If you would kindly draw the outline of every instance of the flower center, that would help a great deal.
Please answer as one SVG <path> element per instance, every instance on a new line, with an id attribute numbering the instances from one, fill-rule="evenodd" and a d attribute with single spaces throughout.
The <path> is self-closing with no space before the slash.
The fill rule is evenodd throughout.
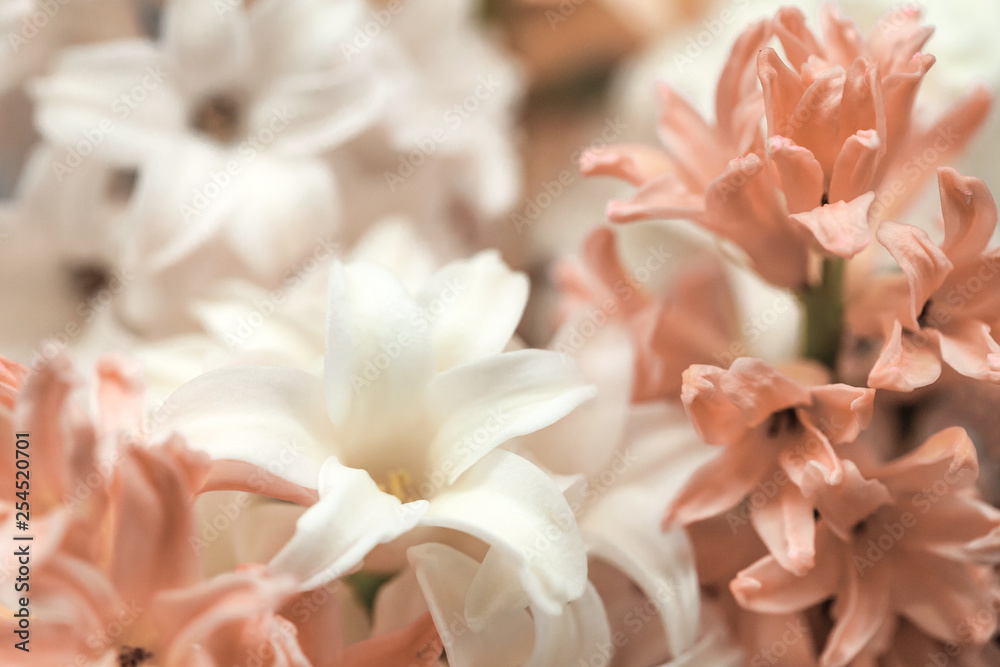
<path id="1" fill-rule="evenodd" d="M 921 329 L 927 327 L 929 324 L 929 318 L 931 306 L 932 301 L 928 299 L 925 303 L 917 319 L 918 324 Z"/>
<path id="2" fill-rule="evenodd" d="M 118 656 L 118 663 L 120 667 L 136 667 L 141 664 L 152 658 L 152 653 L 140 647 L 122 646 Z"/>
<path id="3" fill-rule="evenodd" d="M 769 418 L 767 429 L 767 435 L 773 438 L 785 433 L 794 433 L 802 427 L 794 408 L 788 408 L 781 411 L 773 413 Z"/>
<path id="4" fill-rule="evenodd" d="M 379 489 L 394 496 L 404 503 L 410 502 L 421 499 L 422 496 L 413 481 L 412 476 L 408 470 L 404 469 L 397 469 L 388 472 L 386 476 L 386 482 L 377 484 Z"/>
<path id="5" fill-rule="evenodd" d="M 192 128 L 222 143 L 232 143 L 245 134 L 245 122 L 242 105 L 235 94 L 217 94 L 205 98 L 196 106 L 190 118 L 189 123 Z"/>

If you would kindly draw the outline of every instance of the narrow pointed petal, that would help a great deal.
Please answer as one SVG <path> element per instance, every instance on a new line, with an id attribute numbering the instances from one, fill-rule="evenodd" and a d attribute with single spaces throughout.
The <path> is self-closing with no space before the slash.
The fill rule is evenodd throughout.
<path id="1" fill-rule="evenodd" d="M 449 528 L 469 534 L 506 553 L 509 558 L 492 561 L 501 567 L 492 569 L 482 568 L 472 586 L 479 594 L 470 597 L 466 610 L 471 618 L 487 618 L 503 609 L 492 604 L 506 586 L 522 586 L 534 604 L 547 613 L 556 614 L 565 603 L 582 595 L 586 582 L 586 558 L 583 542 L 571 510 L 559 489 L 546 474 L 523 458 L 504 450 L 494 450 L 433 498 L 421 525 Z M 506 576 L 507 563 L 516 561 L 520 582 L 512 581 Z"/>
<path id="2" fill-rule="evenodd" d="M 416 525 L 428 507 L 427 501 L 421 500 L 403 504 L 396 497 L 380 491 L 367 472 L 343 466 L 332 456 L 324 463 L 320 473 L 320 499 L 299 518 L 294 535 L 269 564 L 274 571 L 293 574 L 300 583 L 301 591 L 316 588 L 345 575 L 358 565 L 373 547 L 392 540 L 408 531 Z"/>
<path id="3" fill-rule="evenodd" d="M 833 612 L 836 621 L 821 658 L 821 667 L 845 667 L 860 653 L 888 619 L 892 576 L 882 568 L 874 568 L 866 571 L 863 577 L 854 573 L 853 564 L 848 570 L 842 583 L 847 589 L 838 596 Z"/>
<path id="4" fill-rule="evenodd" d="M 153 439 L 175 431 L 182 434 L 190 447 L 204 451 L 217 461 L 229 460 L 244 462 L 301 487 L 316 489 L 318 484 L 318 467 L 333 450 L 336 439 L 325 410 L 322 383 L 318 378 L 298 370 L 273 367 L 236 366 L 220 369 L 201 376 L 184 385 L 167 399 L 166 404 L 174 407 L 154 432 Z"/>
<path id="5" fill-rule="evenodd" d="M 807 212 L 788 216 L 808 229 L 825 251 L 839 257 L 849 258 L 854 256 L 868 245 L 871 236 L 868 221 L 868 211 L 875 197 L 875 193 L 869 191 L 848 202 L 838 201 L 815 208 Z"/>
<path id="6" fill-rule="evenodd" d="M 874 180 L 884 148 L 876 130 L 861 130 L 848 138 L 834 164 L 829 191 L 829 202 L 850 201 L 869 191 Z"/>
<path id="7" fill-rule="evenodd" d="M 991 240 L 997 224 L 997 208 L 993 197 L 986 185 L 981 179 L 963 176 L 949 166 L 938 169 L 939 188 L 945 231 L 945 238 L 941 246 L 942 250 L 956 266 L 970 263 L 982 254 Z"/>
<path id="8" fill-rule="evenodd" d="M 941 285 L 953 267 L 952 263 L 941 249 L 931 241 L 926 232 L 914 226 L 885 221 L 880 224 L 876 234 L 879 241 L 891 254 L 905 274 L 910 287 L 911 299 L 911 321 L 902 322 L 910 331 L 917 331 L 920 327 L 917 320 L 928 299 Z"/>
<path id="9" fill-rule="evenodd" d="M 600 149 L 589 149 L 582 154 L 579 161 L 579 168 L 582 174 L 587 177 L 602 176 L 615 177 L 630 183 L 635 186 L 640 186 L 673 168 L 674 163 L 666 153 L 661 149 L 642 144 L 626 143 L 628 144 L 616 144 Z"/>
<path id="10" fill-rule="evenodd" d="M 327 332 L 325 366 L 325 397 L 329 417 L 344 442 L 354 448 L 362 448 L 365 444 L 406 435 L 421 419 L 420 395 L 432 376 L 434 363 L 430 327 L 420 307 L 388 269 L 374 264 L 356 263 L 346 266 L 336 262 L 330 272 L 327 312 Z"/>
<path id="11" fill-rule="evenodd" d="M 822 166 L 817 162 L 810 151 L 779 135 L 772 135 L 768 141 L 769 156 L 775 166 L 781 182 L 781 188 L 785 195 L 788 211 L 793 214 L 810 211 L 821 204 L 824 188 L 824 179 Z"/>
<path id="12" fill-rule="evenodd" d="M 571 357 L 550 351 L 527 349 L 496 355 L 449 370 L 434 377 L 428 388 L 428 408 L 439 426 L 429 450 L 430 469 L 443 471 L 449 483 L 499 445 L 513 437 L 536 431 L 560 419 L 596 393 L 594 388 L 584 384 L 580 369 Z"/>
<path id="13" fill-rule="evenodd" d="M 495 250 L 482 251 L 470 259 L 451 262 L 429 278 L 417 298 L 425 318 L 430 319 L 435 368 L 438 372 L 502 352 L 512 336 L 521 318 L 528 296 L 528 281 L 525 275 L 510 270 Z"/>
<path id="14" fill-rule="evenodd" d="M 941 361 L 935 340 L 919 339 L 908 332 L 904 333 L 900 321 L 895 320 L 893 329 L 868 377 L 868 385 L 873 388 L 889 389 L 907 392 L 933 383 L 941 375 Z"/>
<path id="15" fill-rule="evenodd" d="M 410 563 L 414 570 L 450 661 L 467 667 L 520 667 L 529 656 L 533 642 L 533 620 L 525 608 L 512 610 L 494 617 L 489 625 L 477 631 L 467 625 L 464 612 L 468 590 L 478 571 L 479 563 L 470 557 L 444 544 L 427 543 L 411 547 L 407 553 Z"/>

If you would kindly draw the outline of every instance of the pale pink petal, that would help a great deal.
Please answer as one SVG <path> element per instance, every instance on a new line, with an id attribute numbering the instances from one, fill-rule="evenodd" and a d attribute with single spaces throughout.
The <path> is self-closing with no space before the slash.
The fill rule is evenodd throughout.
<path id="1" fill-rule="evenodd" d="M 734 361 L 727 372 L 720 377 L 719 386 L 728 400 L 740 410 L 748 426 L 752 428 L 761 425 L 773 414 L 792 407 L 807 405 L 811 403 L 810 393 L 807 389 L 794 380 L 781 373 L 762 360 L 748 357 L 741 357 Z"/>
<path id="2" fill-rule="evenodd" d="M 890 72 L 904 68 L 914 55 L 918 53 L 934 31 L 933 26 L 922 25 L 922 13 L 918 5 L 901 5 L 890 10 L 880 19 L 869 35 L 867 43 L 869 50 L 874 56 L 883 72 Z"/>
<path id="3" fill-rule="evenodd" d="M 676 174 L 668 172 L 659 175 L 646 183 L 628 200 L 622 201 L 614 200 L 608 201 L 606 213 L 610 220 L 618 223 L 652 219 L 700 219 L 704 213 L 705 205 L 704 198 L 701 194 L 692 193 Z"/>
<path id="4" fill-rule="evenodd" d="M 814 566 L 815 552 L 814 548 L 815 524 L 813 513 L 813 503 L 805 498 L 800 490 L 786 479 L 778 488 L 775 494 L 767 498 L 763 505 L 755 507 L 751 517 L 755 529 L 778 564 L 795 575 L 802 576 Z"/>
<path id="5" fill-rule="evenodd" d="M 767 442 L 749 438 L 743 441 L 724 447 L 718 455 L 695 471 L 668 508 L 663 521 L 664 529 L 676 523 L 685 525 L 720 514 L 736 506 L 771 469 L 773 453 L 767 450 Z"/>
<path id="6" fill-rule="evenodd" d="M 100 358 L 96 364 L 97 380 L 97 393 L 99 428 L 102 434 L 106 434 L 138 428 L 143 421 L 145 402 L 145 384 L 142 374 L 142 364 L 136 359 L 129 358 L 123 355 L 110 355 Z"/>
<path id="7" fill-rule="evenodd" d="M 779 176 L 782 190 L 785 194 L 788 211 L 793 214 L 809 211 L 821 205 L 824 189 L 824 179 L 822 166 L 817 162 L 810 151 L 779 135 L 772 135 L 768 141 L 768 154 L 774 165 Z"/>
<path id="8" fill-rule="evenodd" d="M 833 166 L 842 144 L 836 141 L 830 141 L 830 128 L 837 127 L 840 119 L 840 110 L 846 74 L 842 67 L 836 66 L 823 71 L 818 78 L 806 88 L 787 122 L 786 130 L 783 134 L 794 140 L 797 144 L 809 149 L 823 168 L 827 181 L 831 175 Z"/>
<path id="9" fill-rule="evenodd" d="M 872 418 L 874 406 L 875 390 L 855 387 L 844 384 L 833 384 L 811 388 L 812 406 L 804 409 L 811 415 L 814 422 L 833 445 L 843 444 L 853 442 L 863 429 L 867 428 Z"/>
<path id="10" fill-rule="evenodd" d="M 829 190 L 829 202 L 850 201 L 870 190 L 875 176 L 884 147 L 876 131 L 868 129 L 859 131 L 848 138 L 834 164 Z"/>
<path id="11" fill-rule="evenodd" d="M 109 576 L 124 599 L 137 601 L 140 606 L 145 606 L 156 588 L 171 588 L 186 585 L 195 580 L 198 564 L 191 540 L 195 533 L 193 501 L 206 476 L 209 462 L 205 454 L 187 449 L 181 438 L 176 437 L 154 448 L 130 446 L 122 451 L 110 487 L 110 508 L 114 530 Z"/>
<path id="12" fill-rule="evenodd" d="M 806 18 L 802 11 L 795 7 L 780 7 L 775 15 L 774 24 L 775 34 L 779 39 L 790 63 L 794 69 L 801 70 L 810 56 L 822 55 L 823 51 L 816 38 L 806 25 Z"/>
<path id="13" fill-rule="evenodd" d="M 216 667 L 244 664 L 255 656 L 268 656 L 267 667 L 310 667 L 298 644 L 295 627 L 288 620 L 277 616 L 276 611 L 294 591 L 294 581 L 289 577 L 275 577 L 258 565 L 230 572 L 195 586 L 163 592 L 156 600 L 151 614 L 160 633 L 159 663 L 170 667 L 195 664 Z"/>
<path id="14" fill-rule="evenodd" d="M 994 584 L 990 566 L 973 567 L 968 564 L 916 551 L 908 550 L 899 556 L 899 567 L 905 567 L 906 574 L 924 583 L 921 587 L 900 586 L 892 592 L 899 612 L 927 634 L 943 641 L 985 643 L 993 636 L 997 626 L 996 613 L 982 614 L 982 610 L 991 610 L 994 603 L 991 588 Z"/>
<path id="15" fill-rule="evenodd" d="M 723 173 L 710 183 L 705 195 L 705 216 L 699 223 L 710 231 L 733 241 L 747 253 L 756 271 L 765 279 L 779 286 L 797 288 L 805 284 L 807 276 L 806 234 L 804 230 L 796 242 L 786 241 L 776 247 L 774 240 L 778 234 L 783 238 L 790 234 L 795 240 L 796 228 L 789 229 L 787 217 L 776 198 L 776 191 L 761 157 L 754 152 L 731 160 Z"/>
<path id="16" fill-rule="evenodd" d="M 768 136 L 780 135 L 789 137 L 793 136 L 789 122 L 796 106 L 802 98 L 805 88 L 797 74 L 786 65 L 772 48 L 764 48 L 759 51 L 757 63 L 759 78 L 763 88 L 767 122 Z"/>
<path id="17" fill-rule="evenodd" d="M 752 24 L 741 32 L 733 46 L 719 79 L 716 90 L 716 123 L 720 132 L 725 132 L 738 148 L 747 145 L 753 138 L 750 134 L 759 132 L 759 121 L 765 111 L 756 73 L 756 60 L 758 52 L 772 37 L 772 22 L 765 19 Z"/>
<path id="18" fill-rule="evenodd" d="M 740 572 L 730 584 L 730 589 L 740 605 L 753 611 L 770 614 L 801 611 L 818 603 L 834 594 L 837 590 L 840 579 L 837 563 L 823 561 L 823 557 L 833 561 L 838 557 L 839 549 L 831 553 L 823 548 L 835 549 L 828 539 L 824 541 L 819 533 L 817 537 L 816 552 L 822 558 L 816 565 L 802 576 L 797 576 L 784 568 L 771 556 L 766 556 Z"/>
<path id="19" fill-rule="evenodd" d="M 697 191 L 703 189 L 721 170 L 729 156 L 725 154 L 718 144 L 714 130 L 684 97 L 666 85 L 660 84 L 657 88 L 659 119 L 657 126 L 658 135 L 670 156 L 674 158 L 686 177 L 691 188 Z"/>
<path id="20" fill-rule="evenodd" d="M 853 563 L 846 566 L 846 574 L 840 584 L 837 599 L 831 611 L 836 623 L 827 641 L 820 661 L 821 667 L 845 667 L 857 656 L 878 632 L 883 624 L 889 619 L 890 595 L 892 588 L 892 578 L 886 568 L 874 568 L 865 571 L 863 576 L 858 575 Z"/>
<path id="21" fill-rule="evenodd" d="M 909 391 L 931 384 L 941 375 L 941 363 L 935 340 L 928 340 L 929 336 L 922 338 L 903 332 L 900 322 L 895 320 L 893 330 L 868 377 L 869 387 L 902 391 Z"/>
<path id="22" fill-rule="evenodd" d="M 953 486 L 971 487 L 979 472 L 976 448 L 968 434 L 963 428 L 955 426 L 941 430 L 926 440 L 921 446 L 905 455 L 892 461 L 875 471 L 878 478 L 889 484 L 896 493 L 901 494 L 908 492 L 916 494 L 922 492 L 937 480 L 949 480 Z"/>
<path id="23" fill-rule="evenodd" d="M 942 360 L 958 372 L 968 377 L 1000 383 L 1000 373 L 990 368 L 989 355 L 1000 353 L 1000 347 L 991 335 L 991 327 L 981 322 L 967 319 L 958 319 L 940 327 L 940 352 Z"/>
<path id="24" fill-rule="evenodd" d="M 879 69 L 868 58 L 862 57 L 853 60 L 847 70 L 841 105 L 837 142 L 841 145 L 841 154 L 846 150 L 854 138 L 866 132 L 874 133 L 878 138 L 874 161 L 879 162 L 889 151 L 885 140 L 888 125 Z M 831 173 L 830 196 L 831 201 L 852 199 L 870 188 L 866 187 L 848 195 L 842 194 L 834 197 L 832 179 L 843 156 L 838 154 Z M 858 163 L 857 159 L 848 156 L 850 163 Z M 893 124 L 899 119 L 893 118 Z M 875 178 L 875 172 L 870 177 Z M 872 143 L 870 139 L 865 143 Z"/>
<path id="25" fill-rule="evenodd" d="M 347 667 L 431 667 L 438 663 L 444 647 L 431 615 L 427 612 L 408 627 L 347 646 L 337 665 Z"/>
<path id="26" fill-rule="evenodd" d="M 843 64 L 852 63 L 860 56 L 862 39 L 854 22 L 840 16 L 838 6 L 834 3 L 824 3 L 819 10 L 819 21 L 824 44 L 829 56 L 829 60 Z"/>
<path id="27" fill-rule="evenodd" d="M 813 502 L 824 522 L 840 539 L 847 541 L 851 539 L 852 530 L 878 508 L 892 502 L 892 497 L 885 485 L 876 480 L 864 478 L 853 461 L 843 460 L 841 464 L 843 469 L 843 477 L 839 484 L 831 485 L 826 481 L 824 473 L 815 466 L 807 467 L 804 474 L 803 487 L 805 493 Z"/>
<path id="28" fill-rule="evenodd" d="M 17 433 L 29 433 L 31 465 L 31 508 L 39 515 L 63 503 L 66 496 L 77 483 L 79 475 L 88 471 L 94 460 L 95 436 L 91 422 L 85 418 L 81 408 L 72 402 L 71 393 L 79 381 L 68 358 L 61 353 L 42 364 L 35 373 L 27 377 L 14 409 L 13 420 Z M 0 471 L 9 471 L 9 479 L 14 480 L 15 457 L 11 455 L 0 467 Z"/>
<path id="29" fill-rule="evenodd" d="M 625 143 L 627 144 L 616 144 L 603 148 L 590 148 L 582 154 L 579 161 L 579 169 L 584 176 L 610 176 L 624 180 L 636 186 L 640 186 L 672 168 L 674 163 L 663 150 L 643 144 Z"/>
<path id="30" fill-rule="evenodd" d="M 942 167 L 938 171 L 940 197 L 945 230 L 945 237 L 941 247 L 943 251 L 956 266 L 974 262 L 985 250 L 991 240 L 997 224 L 997 209 L 992 195 L 983 181 L 977 178 L 965 177 L 950 167 Z"/>
<path id="31" fill-rule="evenodd" d="M 892 120 L 886 127 L 886 145 L 891 150 L 897 150 L 909 133 L 916 95 L 923 78 L 935 61 L 934 55 L 926 54 L 916 54 L 905 66 L 882 77 L 881 83 L 886 117 Z"/>
<path id="32" fill-rule="evenodd" d="M 742 439 L 748 430 L 743 414 L 722 390 L 720 384 L 727 371 L 716 366 L 694 364 L 683 372 L 683 384 L 681 392 L 681 399 L 687 413 L 701 438 L 708 444 L 721 445 L 732 443 Z"/>
<path id="33" fill-rule="evenodd" d="M 868 210 L 875 198 L 874 192 L 867 192 L 848 202 L 836 201 L 829 204 L 817 207 L 807 212 L 794 214 L 789 217 L 807 228 L 826 251 L 840 257 L 851 258 L 867 246 L 870 240 L 870 232 L 868 222 Z"/>

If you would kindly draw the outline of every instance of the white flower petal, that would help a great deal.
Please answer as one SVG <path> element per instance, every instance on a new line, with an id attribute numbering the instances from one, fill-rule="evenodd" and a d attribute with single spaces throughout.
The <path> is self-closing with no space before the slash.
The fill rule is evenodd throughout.
<path id="1" fill-rule="evenodd" d="M 294 535 L 269 564 L 276 572 L 291 573 L 299 578 L 302 590 L 311 590 L 340 577 L 355 568 L 373 547 L 392 540 L 410 530 L 420 519 L 429 503 L 423 500 L 403 504 L 396 497 L 381 491 L 365 471 L 343 466 L 334 456 L 324 463 L 320 473 L 320 499 L 299 518 Z"/>
<path id="2" fill-rule="evenodd" d="M 345 446 L 359 448 L 368 443 L 409 436 L 423 417 L 422 395 L 433 372 L 433 359 L 429 332 L 416 303 L 387 269 L 377 265 L 359 263 L 346 266 L 336 262 L 331 270 L 328 295 L 325 381 L 327 406 L 330 418 L 344 438 Z"/>
<path id="3" fill-rule="evenodd" d="M 408 558 L 414 570 L 449 658 L 449 664 L 459 667 L 520 667 L 528 657 L 532 644 L 533 624 L 531 616 L 523 607 L 497 615 L 483 631 L 474 631 L 465 621 L 464 611 L 468 590 L 480 566 L 474 559 L 446 545 L 433 543 L 417 545 L 408 550 Z"/>
<path id="4" fill-rule="evenodd" d="M 518 325 L 528 298 L 529 285 L 526 275 L 510 271 L 496 250 L 486 250 L 467 260 L 451 262 L 433 275 L 418 295 L 417 300 L 432 323 L 432 330 L 436 370 L 441 371 L 503 351 Z"/>
<path id="5" fill-rule="evenodd" d="M 465 614 L 476 624 L 502 610 L 501 602 L 516 599 L 504 587 L 519 585 L 509 579 L 510 563 L 515 563 L 521 584 L 534 604 L 547 613 L 558 614 L 564 604 L 581 596 L 586 586 L 586 557 L 581 537 L 570 508 L 557 487 L 544 472 L 523 458 L 503 450 L 494 450 L 435 496 L 422 520 L 422 525 L 449 528 L 477 537 L 491 547 L 505 552 L 505 557 L 485 561 L 477 577 Z"/>
<path id="6" fill-rule="evenodd" d="M 584 596 L 568 604 L 563 612 L 557 615 L 549 615 L 537 609 L 532 609 L 535 625 L 535 644 L 530 658 L 523 667 L 557 667 L 581 665 L 594 666 L 607 666 L 614 651 L 610 629 L 602 601 L 593 585 L 588 582 Z"/>
<path id="7" fill-rule="evenodd" d="M 199 0 L 174 0 L 165 6 L 163 16 L 162 42 L 165 55 L 173 70 L 179 74 L 176 85 L 184 87 L 186 95 L 195 102 L 199 96 L 207 94 L 247 93 L 237 88 L 249 78 L 251 61 L 250 26 L 245 9 L 239 3 L 234 7 L 228 3 L 206 2 Z"/>
<path id="8" fill-rule="evenodd" d="M 182 128 L 186 121 L 186 108 L 172 86 L 161 55 L 152 43 L 144 40 L 121 40 L 67 50 L 49 75 L 35 80 L 29 88 L 37 103 L 35 122 L 42 134 L 54 144 L 72 146 L 82 143 L 91 145 L 94 155 L 129 164 L 139 164 L 148 154 L 168 145 L 174 133 Z M 55 155 L 64 168 L 70 169 L 75 164 L 67 148 L 65 155 Z"/>
<path id="9" fill-rule="evenodd" d="M 435 376 L 428 389 L 429 408 L 440 426 L 429 451 L 431 469 L 442 471 L 450 484 L 473 464 L 499 445 L 513 437 L 530 433 L 555 422 L 595 394 L 595 388 L 584 385 L 578 366 L 569 356 L 543 350 L 527 349 L 492 356 L 448 370 Z"/>
<path id="10" fill-rule="evenodd" d="M 313 376 L 298 370 L 273 367 L 238 366 L 223 368 L 203 375 L 184 385 L 170 396 L 161 411 L 165 418 L 154 431 L 154 438 L 176 430 L 184 436 L 191 447 L 205 451 L 217 460 L 236 460 L 258 466 L 283 479 L 306 488 L 317 489 L 319 465 L 332 452 L 334 436 L 323 406 L 322 382 Z"/>

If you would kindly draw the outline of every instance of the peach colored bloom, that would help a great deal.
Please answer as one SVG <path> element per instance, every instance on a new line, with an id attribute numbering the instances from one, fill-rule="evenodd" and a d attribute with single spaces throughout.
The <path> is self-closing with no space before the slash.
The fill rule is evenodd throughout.
<path id="1" fill-rule="evenodd" d="M 209 457 L 188 449 L 176 434 L 151 447 L 133 442 L 141 414 L 143 386 L 134 366 L 115 356 L 100 361 L 95 399 L 98 416 L 92 421 L 72 398 L 78 380 L 67 359 L 59 355 L 33 372 L 2 358 L 3 409 L 12 408 L 15 431 L 29 434 L 32 487 L 30 610 L 32 614 L 29 655 L 6 642 L 0 647 L 0 660 L 6 665 L 51 664 L 138 665 L 169 667 L 244 665 L 315 667 L 339 665 L 432 665 L 442 651 L 430 618 L 419 619 L 411 628 L 345 648 L 340 641 L 335 607 L 293 620 L 278 613 L 305 595 L 294 577 L 275 575 L 262 566 L 249 566 L 202 582 L 197 554 L 191 541 L 195 534 L 194 500 L 209 474 Z M 3 530 L 10 539 L 10 499 L 4 491 L 3 510 L 8 519 Z M 17 619 L 7 617 L 0 624 L 9 637 L 17 627 Z M 17 600 L 2 600 L 7 608 L 16 608 Z M 99 453 L 97 443 L 114 445 Z M 14 588 L 5 580 L 3 596 Z"/>
<path id="2" fill-rule="evenodd" d="M 799 577 L 787 572 L 773 556 L 764 557 L 735 577 L 730 588 L 742 606 L 761 613 L 785 613 L 800 611 L 833 597 L 832 616 L 835 622 L 820 659 L 823 667 L 847 665 L 866 648 L 877 647 L 891 635 L 897 615 L 934 640 L 975 647 L 989 641 L 996 629 L 996 597 L 1000 592 L 994 567 L 1000 559 L 1000 511 L 980 501 L 974 490 L 978 469 L 975 448 L 963 429 L 955 427 L 940 432 L 909 454 L 870 472 L 889 492 L 891 499 L 856 524 L 847 535 L 835 529 L 822 513 L 816 529 L 816 567 Z"/>
<path id="3" fill-rule="evenodd" d="M 868 219 L 899 208 L 917 192 L 923 171 L 960 151 L 985 119 L 989 104 L 989 93 L 979 88 L 924 130 L 913 129 L 915 91 L 935 58 L 917 52 L 933 29 L 920 26 L 920 12 L 903 8 L 886 15 L 867 41 L 860 38 L 856 27 L 827 5 L 821 13 L 822 41 L 806 28 L 803 14 L 796 8 L 781 8 L 773 20 L 754 24 L 737 40 L 719 82 L 716 98 L 716 126 L 709 126 L 690 105 L 665 88 L 660 89 L 662 111 L 659 130 L 666 151 L 634 146 L 617 146 L 583 155 L 580 168 L 587 175 L 613 175 L 640 187 L 629 202 L 609 202 L 608 215 L 613 222 L 670 218 L 688 218 L 742 248 L 759 275 L 777 285 L 801 290 L 809 283 L 810 256 L 815 248 L 828 256 L 852 257 L 869 243 Z M 767 43 L 772 33 L 780 39 L 790 68 Z M 759 135 L 759 123 L 766 117 L 767 137 Z M 934 160 L 921 157 L 927 148 L 934 148 Z M 760 89 L 752 76 L 755 67 Z"/>
<path id="4" fill-rule="evenodd" d="M 932 383 L 940 377 L 942 361 L 964 376 L 1000 383 L 1000 347 L 991 335 L 991 326 L 1000 320 L 1000 290 L 990 283 L 1000 272 L 1000 249 L 986 250 L 997 224 L 997 209 L 992 196 L 982 180 L 962 176 L 949 167 L 938 171 L 945 237 L 940 247 L 931 242 L 926 232 L 916 227 L 885 221 L 878 228 L 877 238 L 889 251 L 902 269 L 902 274 L 883 279 L 850 310 L 849 322 L 859 336 L 875 337 L 881 335 L 885 341 L 882 351 L 868 377 L 868 385 L 906 392 Z"/>
<path id="5" fill-rule="evenodd" d="M 635 351 L 633 401 L 642 402 L 664 398 L 676 400 L 680 393 L 682 372 L 693 363 L 717 362 L 736 340 L 736 319 L 735 306 L 721 265 L 707 256 L 698 264 L 682 271 L 665 297 L 658 297 L 647 290 L 623 268 L 617 252 L 616 236 L 610 228 L 597 228 L 589 235 L 583 247 L 583 264 L 564 262 L 557 266 L 556 281 L 561 289 L 564 318 L 570 320 L 581 313 L 596 312 L 605 318 L 623 323 L 629 330 Z"/>
<path id="6" fill-rule="evenodd" d="M 759 360 L 743 357 L 734 361 L 730 369 L 694 365 L 685 372 L 681 399 L 699 435 L 708 444 L 725 446 L 720 454 L 696 471 L 665 514 L 664 525 L 676 522 L 687 524 L 726 512 L 730 528 L 750 521 L 777 562 L 792 573 L 805 574 L 814 562 L 814 511 L 818 511 L 843 534 L 861 518 L 886 501 L 882 488 L 862 478 L 854 462 L 840 459 L 832 447 L 853 441 L 871 418 L 874 390 L 841 385 L 805 386 Z"/>

